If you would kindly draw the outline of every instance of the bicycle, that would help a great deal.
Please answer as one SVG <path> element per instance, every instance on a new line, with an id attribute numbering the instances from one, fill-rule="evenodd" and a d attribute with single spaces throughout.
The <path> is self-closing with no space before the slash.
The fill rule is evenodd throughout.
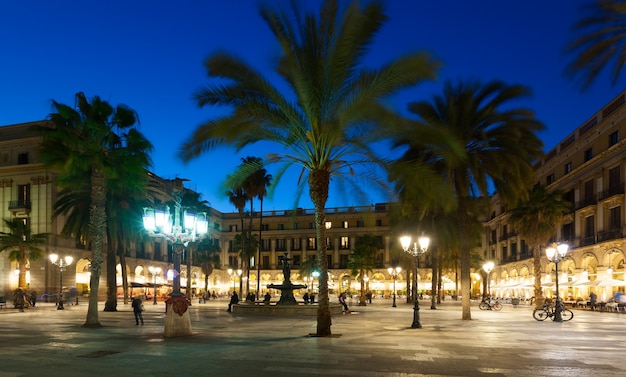
<path id="1" fill-rule="evenodd" d="M 487 299 L 483 299 L 480 303 L 479 305 L 479 309 L 484 310 L 490 310 L 499 311 L 502 309 L 502 305 L 496 300 Z"/>
<path id="2" fill-rule="evenodd" d="M 534 310 L 533 313 L 533 318 L 538 321 L 543 321 L 551 317 L 555 320 L 556 305 L 552 305 L 549 303 L 545 303 L 542 307 Z M 559 302 L 561 317 L 563 321 L 569 321 L 573 318 L 574 314 L 571 310 L 565 308 L 562 302 Z"/>

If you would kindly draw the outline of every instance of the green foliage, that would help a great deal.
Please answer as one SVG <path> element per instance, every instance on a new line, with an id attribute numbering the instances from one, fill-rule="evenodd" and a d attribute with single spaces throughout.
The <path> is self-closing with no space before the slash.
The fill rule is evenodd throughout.
<path id="1" fill-rule="evenodd" d="M 30 226 L 25 219 L 17 218 L 11 219 L 3 219 L 4 225 L 10 232 L 0 232 L 0 252 L 9 251 L 8 258 L 12 261 L 17 261 L 19 270 L 19 276 L 18 287 L 26 287 L 26 267 L 30 260 L 35 260 L 40 259 L 44 254 L 44 250 L 40 247 L 46 245 L 49 235 L 48 233 L 32 234 Z"/>

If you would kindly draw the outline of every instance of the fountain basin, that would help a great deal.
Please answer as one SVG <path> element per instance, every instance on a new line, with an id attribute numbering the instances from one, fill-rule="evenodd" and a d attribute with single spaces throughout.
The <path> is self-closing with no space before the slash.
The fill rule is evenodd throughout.
<path id="1" fill-rule="evenodd" d="M 280 305 L 272 304 L 268 305 L 260 304 L 243 303 L 241 304 L 232 305 L 232 312 L 236 314 L 258 315 L 273 316 L 310 316 L 314 317 L 317 316 L 318 304 L 312 304 Z M 343 311 L 342 309 L 342 305 L 338 304 L 330 304 L 330 309 L 331 315 L 341 315 Z"/>

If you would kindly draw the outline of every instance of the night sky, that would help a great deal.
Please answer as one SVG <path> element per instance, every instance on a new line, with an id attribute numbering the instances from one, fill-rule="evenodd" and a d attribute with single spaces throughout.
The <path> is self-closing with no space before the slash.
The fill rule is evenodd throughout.
<path id="1" fill-rule="evenodd" d="M 155 146 L 153 172 L 165 178 L 180 177 L 190 179 L 187 186 L 198 191 L 218 210 L 228 212 L 235 210 L 222 193 L 221 184 L 226 175 L 233 172 L 243 156 L 263 156 L 266 150 L 253 147 L 239 153 L 224 148 L 184 165 L 176 156 L 178 148 L 198 125 L 219 113 L 211 108 L 197 108 L 191 99 L 193 93 L 208 82 L 203 62 L 209 54 L 222 50 L 234 53 L 275 78 L 271 70 L 280 50 L 258 13 L 257 0 L 217 1 L 110 0 L 99 2 L 64 0 L 54 1 L 33 0 L 26 2 L 0 1 L 0 126 L 45 119 L 51 110 L 51 100 L 72 105 L 75 92 L 83 91 L 88 97 L 98 95 L 112 104 L 123 103 L 138 111 L 141 122 L 140 129 Z M 562 74 L 570 57 L 562 51 L 573 36 L 570 26 L 581 17 L 581 0 L 506 0 L 451 1 L 389 0 L 386 4 L 389 18 L 371 49 L 365 64 L 376 66 L 410 51 L 425 50 L 444 62 L 437 81 L 422 84 L 391 99 L 393 106 L 404 112 L 408 102 L 428 99 L 441 92 L 444 80 L 475 79 L 486 81 L 497 79 L 530 87 L 535 95 L 516 104 L 533 110 L 548 129 L 539 135 L 548 151 L 624 89 L 624 79 L 614 87 L 605 73 L 584 93 Z M 274 196 L 265 200 L 264 210 L 290 209 L 294 205 L 293 194 L 298 172 L 282 179 Z M 376 193 L 365 203 L 355 202 L 355 198 L 340 193 L 332 187 L 327 207 L 372 204 L 390 199 Z M 306 193 L 298 206 L 312 208 Z M 268 166 L 271 175 L 276 167 Z"/>

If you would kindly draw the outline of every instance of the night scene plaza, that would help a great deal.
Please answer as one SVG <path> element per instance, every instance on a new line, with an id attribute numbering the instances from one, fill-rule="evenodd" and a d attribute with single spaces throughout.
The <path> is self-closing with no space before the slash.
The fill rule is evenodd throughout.
<path id="1" fill-rule="evenodd" d="M 446 300 L 433 311 L 425 300 L 421 314 L 423 328 L 411 328 L 413 305 L 398 297 L 398 306 L 394 309 L 390 299 L 375 299 L 364 308 L 351 301 L 352 314 L 332 316 L 333 337 L 309 337 L 315 330 L 315 317 L 283 317 L 245 316 L 226 312 L 227 300 L 212 300 L 204 304 L 193 303 L 190 309 L 193 323 L 193 335 L 189 337 L 163 338 L 164 304 L 146 306 L 144 326 L 135 326 L 131 305 L 120 305 L 117 312 L 101 312 L 102 329 L 82 328 L 87 304 L 66 306 L 66 310 L 58 311 L 53 304 L 42 303 L 21 313 L 9 306 L 0 310 L 1 353 L 0 376 L 117 376 L 478 376 L 625 376 L 626 372 L 623 351 L 626 344 L 626 314 L 573 309 L 575 316 L 571 321 L 559 323 L 548 320 L 541 322 L 533 320 L 531 305 L 506 306 L 499 312 L 479 310 L 474 302 L 471 321 L 460 321 L 460 303 Z"/>

